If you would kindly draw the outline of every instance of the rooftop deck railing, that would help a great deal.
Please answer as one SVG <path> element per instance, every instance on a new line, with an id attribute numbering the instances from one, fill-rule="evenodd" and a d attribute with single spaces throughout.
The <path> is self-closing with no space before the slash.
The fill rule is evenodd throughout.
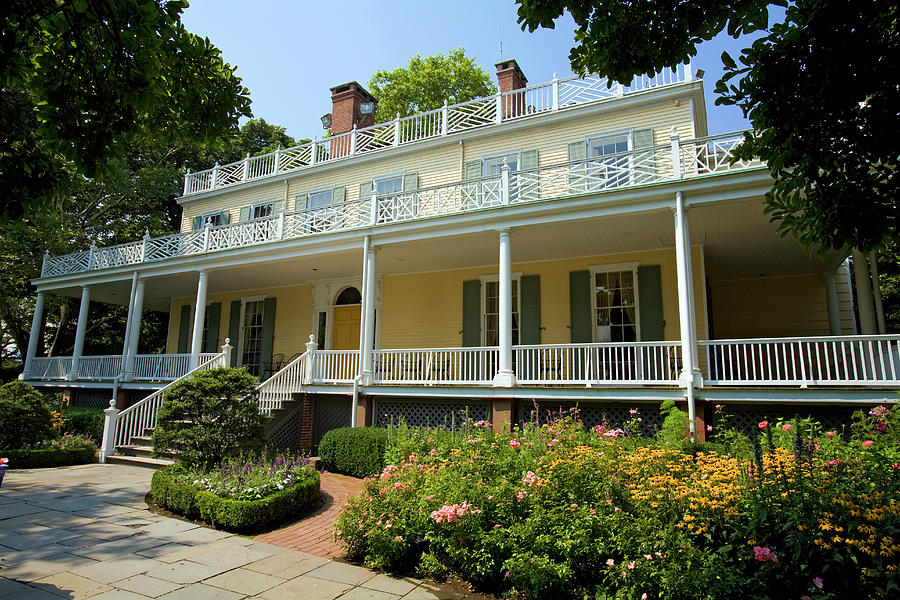
<path id="1" fill-rule="evenodd" d="M 183 192 L 185 196 L 227 187 L 270 176 L 287 173 L 334 161 L 510 121 L 621 97 L 630 94 L 692 80 L 691 64 L 687 63 L 675 69 L 668 68 L 654 76 L 638 76 L 627 86 L 596 76 L 566 78 L 456 104 L 375 125 L 269 153 L 186 175 Z"/>
<path id="2" fill-rule="evenodd" d="M 292 212 L 283 212 L 275 216 L 158 237 L 145 236 L 142 240 L 109 247 L 97 247 L 56 257 L 45 256 L 41 276 L 50 277 L 196 255 L 362 227 L 372 227 L 430 217 L 471 212 L 500 206 L 557 199 L 562 197 L 599 193 L 638 186 L 730 172 L 760 166 L 758 161 L 732 160 L 734 148 L 743 140 L 743 133 L 732 133 L 662 145 L 508 173 L 384 195 L 379 195 Z"/>

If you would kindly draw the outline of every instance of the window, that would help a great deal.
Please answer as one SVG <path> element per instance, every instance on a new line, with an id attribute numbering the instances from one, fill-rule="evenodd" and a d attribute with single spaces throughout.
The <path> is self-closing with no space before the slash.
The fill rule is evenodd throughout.
<path id="1" fill-rule="evenodd" d="M 204 227 L 216 227 L 222 224 L 222 214 L 219 210 L 215 212 L 203 213 L 200 217 L 201 228 Z"/>
<path id="2" fill-rule="evenodd" d="M 378 178 L 373 181 L 374 185 L 374 190 L 377 195 L 384 195 L 396 193 L 403 191 L 403 175 L 396 175 L 393 176 Z"/>
<path id="3" fill-rule="evenodd" d="M 250 218 L 253 220 L 267 218 L 273 215 L 273 202 L 266 202 L 251 205 Z"/>
<path id="4" fill-rule="evenodd" d="M 261 375 L 261 354 L 263 321 L 264 301 L 260 300 L 244 301 L 242 308 L 241 333 L 241 365 L 247 368 L 250 373 L 257 376 Z"/>
<path id="5" fill-rule="evenodd" d="M 589 179 L 591 186 L 602 189 L 627 185 L 630 181 L 631 158 L 628 154 L 620 155 L 631 150 L 631 133 L 621 133 L 619 134 L 600 136 L 588 138 L 588 157 L 610 157 L 592 161 L 589 165 Z"/>
<path id="6" fill-rule="evenodd" d="M 518 189 L 516 176 L 512 172 L 519 170 L 520 158 L 520 154 L 517 152 L 490 157 L 486 157 L 482 159 L 482 176 L 501 175 L 504 164 L 511 170 L 509 185 L 510 183 L 510 201 L 514 201 L 517 197 Z"/>
<path id="7" fill-rule="evenodd" d="M 331 204 L 333 200 L 333 189 L 329 189 L 309 193 L 307 200 L 307 208 L 314 208 L 323 207 Z"/>
<path id="8" fill-rule="evenodd" d="M 618 265 L 609 267 L 591 269 L 591 275 L 594 287 L 593 304 L 595 318 L 593 336 L 595 342 L 633 342 L 638 340 L 638 329 L 639 314 L 637 304 L 636 266 L 626 265 Z"/>
<path id="9" fill-rule="evenodd" d="M 499 277 L 482 277 L 482 315 L 483 319 L 482 336 L 482 346 L 499 346 L 500 301 L 499 294 Z M 512 345 L 519 345 L 519 324 L 520 320 L 519 303 L 519 274 L 513 276 L 512 285 Z"/>

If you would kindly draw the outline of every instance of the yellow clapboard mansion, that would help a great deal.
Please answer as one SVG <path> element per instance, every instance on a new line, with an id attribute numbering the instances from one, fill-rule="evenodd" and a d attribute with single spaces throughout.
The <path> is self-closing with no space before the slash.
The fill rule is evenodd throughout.
<path id="1" fill-rule="evenodd" d="M 375 125 L 375 99 L 356 82 L 333 87 L 330 136 L 185 176 L 181 231 L 44 259 L 34 323 L 39 328 L 46 293 L 82 298 L 73 356 L 37 357 L 34 334 L 23 377 L 33 385 L 68 389 L 75 403 L 109 405 L 103 456 L 144 443 L 170 383 L 196 370 L 229 363 L 260 376 L 260 408 L 276 416 L 270 433 L 279 444 L 313 448 L 324 432 L 338 426 L 376 424 L 402 416 L 409 423 L 443 423 L 466 410 L 469 417 L 493 421 L 495 427 L 528 418 L 531 410 L 578 404 L 586 422 L 621 419 L 630 407 L 640 407 L 648 425 L 659 420 L 658 404 L 669 397 L 681 401 L 699 438 L 712 417 L 711 406 L 726 401 L 750 420 L 763 411 L 817 411 L 826 418 L 843 407 L 893 400 L 900 383 L 899 337 L 879 331 L 879 294 L 863 255 L 857 255 L 854 290 L 845 254 L 810 257 L 793 238 L 781 238 L 762 209 L 771 181 L 766 165 L 732 158 L 743 134 L 708 135 L 702 82 L 687 65 L 624 86 L 599 77 L 571 78 L 530 86 L 515 59 L 498 63 L 499 94 Z M 130 306 L 123 353 L 112 356 L 82 356 L 88 306 L 93 300 Z M 169 312 L 167 354 L 138 354 L 141 311 L 148 308 Z"/>

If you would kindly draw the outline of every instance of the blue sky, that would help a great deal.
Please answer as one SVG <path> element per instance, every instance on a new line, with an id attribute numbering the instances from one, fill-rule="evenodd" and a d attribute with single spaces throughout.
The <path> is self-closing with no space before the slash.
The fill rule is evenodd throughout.
<path id="1" fill-rule="evenodd" d="M 567 56 L 573 43 L 574 23 L 567 14 L 557 22 L 556 30 L 539 29 L 533 33 L 522 32 L 516 21 L 516 4 L 511 0 L 458 0 L 452 3 L 429 0 L 387 2 L 283 0 L 192 0 L 182 19 L 189 31 L 209 37 L 250 89 L 254 116 L 285 127 L 289 134 L 299 139 L 323 134 L 319 116 L 331 111 L 329 87 L 354 80 L 365 86 L 376 70 L 405 66 L 412 55 L 426 56 L 463 46 L 492 77 L 495 71 L 494 64 L 502 58 L 515 58 L 532 84 L 550 81 L 556 72 L 561 78 L 572 74 Z M 735 131 L 749 126 L 737 107 L 714 107 L 713 85 L 722 73 L 720 54 L 727 49 L 735 57 L 747 42 L 722 35 L 700 47 L 692 68 L 705 70 L 705 91 L 710 133 Z"/>

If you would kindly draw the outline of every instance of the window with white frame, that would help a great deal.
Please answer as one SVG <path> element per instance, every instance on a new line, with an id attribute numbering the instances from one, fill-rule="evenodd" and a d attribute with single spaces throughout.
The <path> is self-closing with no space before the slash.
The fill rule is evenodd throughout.
<path id="1" fill-rule="evenodd" d="M 482 346 L 499 346 L 499 338 L 500 308 L 499 276 L 487 276 L 481 278 L 482 284 L 482 298 L 481 307 L 483 323 L 482 332 Z M 519 345 L 519 327 L 520 319 L 519 302 L 520 274 L 514 274 L 512 281 L 512 345 Z"/>
<path id="2" fill-rule="evenodd" d="M 613 265 L 606 267 L 595 267 L 591 269 L 591 276 L 594 287 L 593 302 L 594 317 L 593 338 L 595 342 L 631 342 L 638 341 L 639 331 L 639 318 L 637 280 L 637 265 Z"/>
<path id="3" fill-rule="evenodd" d="M 254 300 L 243 301 L 242 306 L 241 331 L 241 358 L 240 365 L 247 368 L 250 373 L 259 376 L 261 372 L 261 359 L 264 299 Z"/>
<path id="4" fill-rule="evenodd" d="M 403 175 L 401 174 L 373 179 L 373 189 L 378 196 L 401 192 L 403 189 Z"/>
<path id="5" fill-rule="evenodd" d="M 500 155 L 485 157 L 482 160 L 482 176 L 493 176 L 501 174 L 504 164 L 508 167 L 511 172 L 509 184 L 510 186 L 510 200 L 514 200 L 518 193 L 516 176 L 511 173 L 519 170 L 520 158 L 520 152 L 513 152 Z"/>
<path id="6" fill-rule="evenodd" d="M 251 205 L 250 218 L 253 220 L 267 218 L 273 215 L 273 202 L 262 202 Z"/>
<path id="7" fill-rule="evenodd" d="M 222 224 L 221 220 L 222 214 L 219 210 L 214 212 L 203 213 L 200 218 L 201 227 L 216 227 Z"/>
<path id="8" fill-rule="evenodd" d="M 307 208 L 314 208 L 323 207 L 331 204 L 333 200 L 333 189 L 329 187 L 329 189 L 311 192 L 308 194 L 307 203 Z"/>
<path id="9" fill-rule="evenodd" d="M 588 137 L 588 158 L 601 158 L 591 162 L 589 176 L 593 185 L 600 188 L 620 187 L 630 182 L 631 157 L 627 154 L 619 154 L 628 152 L 632 145 L 631 132 L 625 132 L 616 134 Z"/>

